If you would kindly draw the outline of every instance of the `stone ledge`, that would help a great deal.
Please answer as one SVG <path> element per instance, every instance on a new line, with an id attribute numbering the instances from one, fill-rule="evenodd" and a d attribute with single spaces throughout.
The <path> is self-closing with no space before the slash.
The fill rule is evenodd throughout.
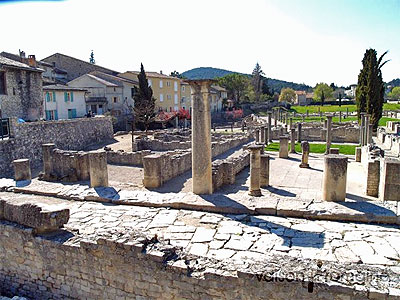
<path id="1" fill-rule="evenodd" d="M 55 231 L 59 229 L 69 221 L 69 209 L 63 209 L 59 210 L 51 209 L 44 209 L 36 204 L 27 202 L 25 201 L 20 203 L 9 200 L 0 199 L 0 220 L 5 220 L 33 228 L 35 233 L 45 233 Z"/>
<path id="2" fill-rule="evenodd" d="M 130 191 L 115 189 L 111 187 L 94 189 L 84 184 L 69 184 L 55 183 L 33 180 L 29 185 L 18 187 L 13 180 L 0 179 L 0 191 L 6 191 L 47 196 L 70 200 L 102 202 L 125 205 L 152 207 L 161 207 L 209 212 L 225 214 L 275 215 L 285 217 L 295 217 L 316 220 L 327 220 L 369 223 L 396 224 L 400 225 L 400 212 L 399 203 L 395 201 L 359 201 L 347 200 L 343 202 L 324 202 L 296 199 L 279 199 L 263 196 L 256 199 L 244 193 L 241 197 L 230 198 L 229 195 L 220 194 L 204 195 L 200 196 L 190 193 L 161 193 L 145 190 Z"/>

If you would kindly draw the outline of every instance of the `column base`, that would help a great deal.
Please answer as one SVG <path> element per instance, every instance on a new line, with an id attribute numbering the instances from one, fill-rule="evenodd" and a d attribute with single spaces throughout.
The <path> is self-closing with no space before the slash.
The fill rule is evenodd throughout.
<path id="1" fill-rule="evenodd" d="M 297 152 L 295 150 L 291 150 L 290 153 L 296 154 Z"/>
<path id="2" fill-rule="evenodd" d="M 309 164 L 302 163 L 298 166 L 301 168 L 309 168 Z"/>
<path id="3" fill-rule="evenodd" d="M 257 190 L 250 190 L 248 194 L 251 196 L 255 196 L 258 197 L 262 196 L 261 190 L 259 189 Z"/>

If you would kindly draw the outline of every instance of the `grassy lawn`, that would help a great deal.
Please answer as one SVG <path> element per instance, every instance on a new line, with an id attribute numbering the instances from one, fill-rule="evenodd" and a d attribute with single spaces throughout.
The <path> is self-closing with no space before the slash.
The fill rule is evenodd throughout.
<path id="1" fill-rule="evenodd" d="M 379 126 L 386 126 L 386 122 L 389 121 L 398 121 L 398 119 L 390 118 L 386 117 L 382 117 L 379 121 Z M 305 122 L 320 122 L 322 118 L 318 117 L 306 117 L 305 120 Z M 357 117 L 353 116 L 350 116 L 344 119 L 342 116 L 342 123 L 346 122 L 357 121 Z M 340 117 L 336 116 L 332 118 L 333 123 L 339 123 L 339 118 Z M 302 118 L 300 117 L 295 117 L 297 118 L 293 118 L 293 123 L 302 121 Z M 325 119 L 325 117 L 321 117 L 324 119 Z"/>
<path id="2" fill-rule="evenodd" d="M 339 107 L 338 105 L 326 105 L 324 106 L 292 106 L 290 111 L 302 114 L 305 114 L 309 109 L 309 113 L 318 113 L 318 107 L 320 107 L 320 111 L 323 112 L 337 112 L 339 111 L 346 112 L 346 108 L 348 108 L 350 113 L 356 111 L 356 105 L 343 105 Z M 383 110 L 400 110 L 400 104 L 384 103 Z"/>
<path id="3" fill-rule="evenodd" d="M 331 144 L 331 148 L 339 148 L 339 153 L 341 154 L 350 155 L 354 155 L 355 153 L 355 149 L 358 145 Z M 316 143 L 310 143 L 310 152 L 313 153 L 325 153 L 326 147 L 327 146 L 323 143 L 324 144 Z M 274 143 L 270 143 L 266 148 L 265 147 L 266 151 L 279 151 L 279 143 L 277 142 L 272 142 Z M 295 148 L 296 152 L 301 153 L 301 147 L 300 143 L 295 143 Z M 289 144 L 289 150 L 290 148 L 290 142 Z"/>

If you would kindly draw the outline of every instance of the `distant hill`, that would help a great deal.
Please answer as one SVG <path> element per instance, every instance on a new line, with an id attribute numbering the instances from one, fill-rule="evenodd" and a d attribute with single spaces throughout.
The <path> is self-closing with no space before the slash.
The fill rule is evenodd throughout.
<path id="1" fill-rule="evenodd" d="M 398 79 L 393 79 L 393 80 L 388 82 L 387 85 L 390 85 L 394 87 L 399 86 L 400 86 L 400 78 L 396 78 Z"/>
<path id="2" fill-rule="evenodd" d="M 249 74 L 245 74 L 222 69 L 215 68 L 209 67 L 199 67 L 183 72 L 181 75 L 188 79 L 213 79 L 224 76 L 229 74 L 234 73 L 242 74 L 248 76 L 252 76 Z M 300 84 L 271 78 L 267 78 L 268 82 L 267 84 L 271 91 L 280 93 L 280 89 L 288 87 L 296 90 L 301 90 L 312 91 L 312 87 L 304 84 Z"/>

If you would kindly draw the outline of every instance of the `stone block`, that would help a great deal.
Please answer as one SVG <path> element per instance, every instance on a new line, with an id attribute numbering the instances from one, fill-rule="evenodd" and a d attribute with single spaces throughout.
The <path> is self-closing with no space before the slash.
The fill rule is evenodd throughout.
<path id="1" fill-rule="evenodd" d="M 16 181 L 29 180 L 27 181 L 31 180 L 31 172 L 30 163 L 29 159 L 18 159 L 13 161 L 14 169 L 14 178 Z"/>
<path id="2" fill-rule="evenodd" d="M 330 154 L 339 154 L 339 148 L 330 148 L 329 153 Z"/>
<path id="3" fill-rule="evenodd" d="M 260 186 L 263 187 L 268 187 L 269 185 L 269 176 L 270 160 L 270 156 L 266 154 L 262 154 L 260 157 Z"/>
<path id="4" fill-rule="evenodd" d="M 385 158 L 383 164 L 380 175 L 380 181 L 379 196 L 381 200 L 386 201 L 400 201 L 400 161 L 397 159 L 389 158 Z"/>
<path id="5" fill-rule="evenodd" d="M 107 160 L 107 156 L 106 152 L 103 150 L 101 151 L 97 151 L 89 152 L 89 158 L 90 180 L 90 186 L 93 187 L 107 187 L 108 185 L 108 177 Z"/>
<path id="6" fill-rule="evenodd" d="M 288 158 L 288 142 L 289 138 L 286 136 L 282 136 L 278 139 L 280 140 L 279 157 L 280 158 Z"/>
<path id="7" fill-rule="evenodd" d="M 344 201 L 346 197 L 347 168 L 348 159 L 346 156 L 330 154 L 326 154 L 324 158 L 324 172 L 323 176 L 322 199 L 325 201 Z"/>
<path id="8" fill-rule="evenodd" d="M 356 147 L 355 150 L 355 161 L 357 162 L 361 162 L 362 150 L 362 148 L 360 147 Z"/>
<path id="9" fill-rule="evenodd" d="M 159 187 L 163 184 L 162 175 L 162 161 L 163 159 L 162 154 L 153 154 L 147 156 L 143 158 L 144 177 L 143 182 L 144 186 L 148 188 L 155 188 Z"/>

